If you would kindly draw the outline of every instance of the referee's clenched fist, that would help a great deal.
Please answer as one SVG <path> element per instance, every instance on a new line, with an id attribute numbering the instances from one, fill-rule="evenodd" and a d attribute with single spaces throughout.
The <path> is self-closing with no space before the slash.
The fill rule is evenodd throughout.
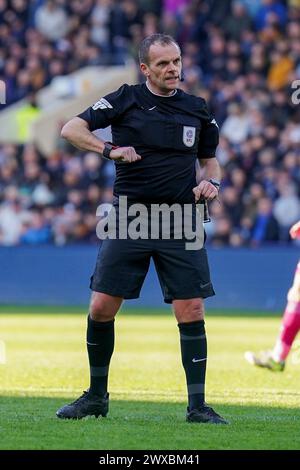
<path id="1" fill-rule="evenodd" d="M 142 157 L 138 154 L 136 152 L 134 148 L 132 147 L 118 147 L 110 151 L 110 157 L 112 160 L 130 163 L 135 162 L 139 160 L 141 160 Z"/>

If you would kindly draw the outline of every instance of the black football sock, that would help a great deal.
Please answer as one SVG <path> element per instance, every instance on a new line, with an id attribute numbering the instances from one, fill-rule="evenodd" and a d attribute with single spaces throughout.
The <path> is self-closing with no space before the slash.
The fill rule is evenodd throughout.
<path id="1" fill-rule="evenodd" d="M 90 368 L 90 387 L 89 391 L 93 394 L 103 396 L 107 391 L 108 374 L 110 361 L 114 348 L 114 320 L 106 322 L 99 322 L 92 320 L 88 315 L 87 340 L 87 346 Z"/>
<path id="2" fill-rule="evenodd" d="M 185 371 L 186 377 L 188 396 L 189 409 L 199 408 L 203 405 L 205 398 L 205 380 L 207 356 L 207 344 L 205 330 L 205 324 L 204 320 L 187 323 L 179 323 L 180 338 L 182 362 Z"/>

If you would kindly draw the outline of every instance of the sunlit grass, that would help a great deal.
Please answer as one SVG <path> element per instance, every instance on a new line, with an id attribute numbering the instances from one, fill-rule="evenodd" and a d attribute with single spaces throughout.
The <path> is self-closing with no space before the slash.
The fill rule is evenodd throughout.
<path id="1" fill-rule="evenodd" d="M 85 347 L 86 316 L 82 314 L 67 314 L 59 311 L 55 314 L 4 313 L 0 315 L 0 338 L 6 346 L 6 364 L 0 364 L 0 396 L 1 406 L 0 449 L 294 449 L 300 449 L 300 414 L 299 410 L 300 390 L 299 365 L 289 363 L 284 373 L 273 373 L 255 368 L 246 363 L 243 356 L 247 349 L 263 349 L 271 346 L 277 334 L 280 322 L 278 318 L 207 316 L 206 325 L 209 343 L 209 354 L 207 378 L 207 402 L 231 422 L 230 426 L 192 425 L 185 422 L 186 395 L 184 375 L 180 355 L 178 328 L 172 314 L 152 315 L 150 311 L 140 314 L 121 313 L 116 322 L 116 346 L 111 365 L 109 390 L 111 398 L 110 413 L 106 419 L 91 419 L 75 422 L 57 420 L 55 416 L 56 408 L 78 396 L 88 385 L 88 365 Z"/>

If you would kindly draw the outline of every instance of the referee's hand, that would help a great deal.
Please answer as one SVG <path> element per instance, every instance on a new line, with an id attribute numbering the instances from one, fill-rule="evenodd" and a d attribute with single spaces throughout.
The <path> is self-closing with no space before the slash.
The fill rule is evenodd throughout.
<path id="1" fill-rule="evenodd" d="M 119 147 L 115 149 L 113 149 L 110 153 L 110 158 L 114 160 L 122 162 L 131 163 L 142 159 L 140 155 L 136 153 L 135 149 L 132 147 Z"/>
<path id="2" fill-rule="evenodd" d="M 193 188 L 193 192 L 195 196 L 195 202 L 198 202 L 201 197 L 205 198 L 207 200 L 211 200 L 215 199 L 218 195 L 218 190 L 212 183 L 208 182 L 210 181 L 202 180 L 199 185 Z"/>

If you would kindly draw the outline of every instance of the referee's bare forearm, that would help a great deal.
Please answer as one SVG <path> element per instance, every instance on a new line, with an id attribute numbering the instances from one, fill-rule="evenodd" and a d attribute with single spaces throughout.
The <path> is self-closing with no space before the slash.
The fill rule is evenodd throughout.
<path id="1" fill-rule="evenodd" d="M 88 124 L 86 121 L 78 117 L 74 117 L 64 125 L 61 132 L 61 136 L 67 140 L 73 145 L 81 150 L 92 151 L 103 154 L 104 146 L 104 142 L 96 137 L 89 129 Z"/>
<path id="2" fill-rule="evenodd" d="M 216 158 L 212 158 L 206 159 L 202 158 L 204 159 L 199 159 L 200 164 L 203 169 L 204 169 L 204 173 L 203 177 L 207 180 L 211 179 L 220 181 L 222 176 L 222 173 L 220 165 L 217 159 Z"/>

